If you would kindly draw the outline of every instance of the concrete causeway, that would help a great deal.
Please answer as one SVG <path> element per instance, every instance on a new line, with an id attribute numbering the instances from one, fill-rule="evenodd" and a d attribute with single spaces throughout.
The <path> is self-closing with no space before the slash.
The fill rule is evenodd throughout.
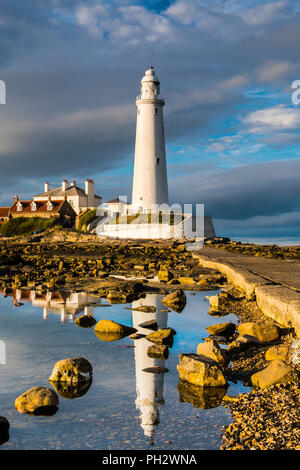
<path id="1" fill-rule="evenodd" d="M 223 273 L 227 278 L 229 282 L 239 289 L 245 292 L 247 298 L 251 300 L 255 298 L 258 306 L 264 314 L 272 318 L 281 325 L 294 328 L 296 334 L 300 339 L 300 261 L 291 259 L 286 260 L 242 255 L 233 253 L 223 249 L 206 247 L 192 254 L 197 259 L 202 266 L 215 269 Z"/>

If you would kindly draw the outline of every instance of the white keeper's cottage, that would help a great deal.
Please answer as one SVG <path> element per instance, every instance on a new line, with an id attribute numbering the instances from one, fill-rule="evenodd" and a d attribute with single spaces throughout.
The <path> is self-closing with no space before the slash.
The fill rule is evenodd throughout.
<path id="1" fill-rule="evenodd" d="M 95 195 L 94 182 L 92 179 L 86 179 L 85 184 L 85 189 L 81 188 L 77 185 L 75 180 L 71 185 L 67 180 L 63 181 L 61 186 L 54 188 L 50 189 L 50 185 L 47 181 L 44 186 L 44 192 L 37 195 L 33 198 L 34 201 L 57 200 L 62 200 L 66 199 L 69 203 L 77 215 L 87 209 L 95 209 L 99 207 L 102 203 L 102 196 Z"/>

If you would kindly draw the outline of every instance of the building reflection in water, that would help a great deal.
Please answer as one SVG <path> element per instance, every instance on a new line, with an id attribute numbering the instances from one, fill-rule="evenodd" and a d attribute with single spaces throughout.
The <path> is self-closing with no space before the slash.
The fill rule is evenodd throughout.
<path id="1" fill-rule="evenodd" d="M 38 307 L 43 309 L 43 317 L 46 321 L 51 313 L 60 315 L 61 321 L 65 322 L 68 320 L 72 322 L 74 321 L 76 316 L 80 313 L 86 314 L 94 316 L 94 308 L 103 304 L 103 299 L 93 296 L 86 292 L 65 293 L 65 294 L 57 292 L 48 292 L 45 294 L 32 290 L 13 289 L 11 294 L 14 306 L 24 302 L 30 302 L 33 306 Z M 0 294 L 3 293 L 0 289 Z"/>
<path id="2" fill-rule="evenodd" d="M 147 351 L 151 344 L 147 339 L 143 338 L 135 341 L 136 390 L 137 393 L 136 406 L 140 412 L 141 426 L 145 434 L 149 439 L 149 443 L 153 444 L 153 437 L 159 422 L 159 408 L 164 405 L 163 391 L 164 381 L 164 373 L 153 373 L 145 372 L 144 369 L 152 367 L 164 367 L 165 360 L 152 358 L 148 356 Z M 167 327 L 168 314 L 165 310 L 166 308 L 161 301 L 161 295 L 155 294 L 146 294 L 146 297 L 133 302 L 132 307 L 133 327 L 137 329 L 139 333 L 146 335 L 154 331 L 147 328 L 140 327 L 145 321 L 156 320 L 159 329 Z M 141 306 L 152 306 L 156 308 L 156 313 L 149 313 L 133 310 Z"/>

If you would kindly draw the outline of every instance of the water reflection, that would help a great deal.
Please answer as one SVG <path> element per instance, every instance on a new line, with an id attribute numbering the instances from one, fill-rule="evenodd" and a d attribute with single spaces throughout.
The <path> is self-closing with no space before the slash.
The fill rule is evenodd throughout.
<path id="1" fill-rule="evenodd" d="M 153 443 L 153 437 L 159 422 L 159 408 L 164 405 L 163 389 L 164 387 L 164 374 L 146 372 L 145 369 L 156 367 L 164 367 L 165 360 L 151 357 L 146 353 L 151 343 L 147 339 L 143 338 L 135 341 L 136 386 L 137 398 L 135 402 L 136 406 L 140 413 L 141 426 L 145 434 L 149 439 L 149 443 Z M 147 335 L 154 330 L 139 326 L 147 321 L 156 320 L 158 330 L 167 327 L 168 317 L 168 313 L 164 311 L 165 307 L 162 303 L 158 294 L 147 294 L 145 298 L 132 302 L 132 311 L 133 327 L 137 329 L 139 333 Z M 133 310 L 141 306 L 151 306 L 156 308 L 156 313 L 149 313 Z"/>
<path id="2" fill-rule="evenodd" d="M 10 295 L 12 296 L 12 301 L 15 306 L 22 305 L 22 302 L 30 302 L 33 306 L 38 307 L 43 309 L 43 317 L 46 321 L 51 313 L 60 315 L 61 320 L 64 324 L 67 320 L 74 323 L 75 316 L 81 313 L 88 315 L 94 316 L 94 308 L 103 305 L 103 299 L 94 296 L 86 292 L 61 293 L 59 292 L 48 292 L 44 294 L 38 291 L 30 290 L 13 289 Z M 0 294 L 6 293 L 0 289 Z"/>

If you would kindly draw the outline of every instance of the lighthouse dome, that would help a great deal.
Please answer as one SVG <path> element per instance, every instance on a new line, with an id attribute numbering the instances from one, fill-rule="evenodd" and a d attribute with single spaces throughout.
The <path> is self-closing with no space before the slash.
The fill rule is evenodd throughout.
<path id="1" fill-rule="evenodd" d="M 159 83 L 159 81 L 156 75 L 155 74 L 154 68 L 153 66 L 149 66 L 149 67 L 145 72 L 145 74 L 141 81 L 142 83 L 147 82 L 152 82 Z"/>

